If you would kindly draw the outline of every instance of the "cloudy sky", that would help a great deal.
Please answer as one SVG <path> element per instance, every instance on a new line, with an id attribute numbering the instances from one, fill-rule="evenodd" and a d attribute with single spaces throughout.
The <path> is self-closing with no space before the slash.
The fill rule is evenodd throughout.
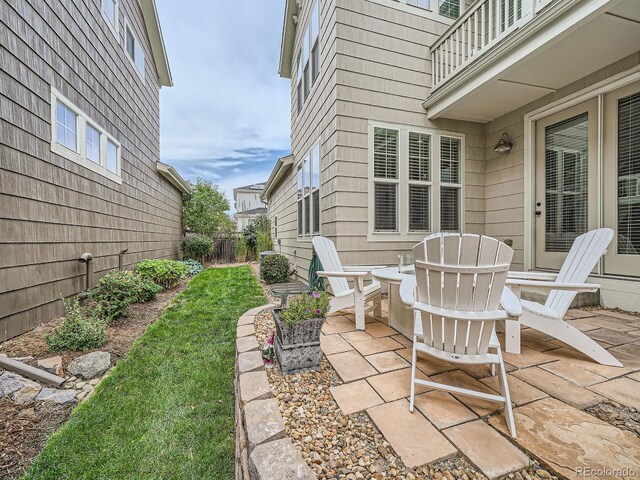
<path id="1" fill-rule="evenodd" d="M 199 176 L 219 185 L 233 205 L 232 189 L 236 187 L 266 180 L 277 158 L 290 153 L 290 83 L 277 75 L 284 4 L 284 0 L 190 0 L 186 2 L 171 0 L 158 0 L 157 4 L 174 83 L 174 87 L 161 89 L 161 160 L 175 167 L 185 179 L 195 181 Z"/>

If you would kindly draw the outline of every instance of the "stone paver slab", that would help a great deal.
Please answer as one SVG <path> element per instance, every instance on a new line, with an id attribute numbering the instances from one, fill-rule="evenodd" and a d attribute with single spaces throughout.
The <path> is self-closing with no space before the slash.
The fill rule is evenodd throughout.
<path id="1" fill-rule="evenodd" d="M 559 399 L 577 408 L 582 409 L 594 405 L 603 401 L 603 397 L 594 393 L 587 389 L 579 386 L 560 377 L 538 367 L 523 369 L 513 372 L 514 376 L 554 397 Z"/>
<path id="2" fill-rule="evenodd" d="M 372 336 L 377 338 L 382 337 L 390 336 L 399 334 L 398 332 L 392 328 L 379 322 L 366 325 L 366 331 Z"/>
<path id="3" fill-rule="evenodd" d="M 477 418 L 477 416 L 451 395 L 443 391 L 436 390 L 415 396 L 415 407 L 422 413 L 439 429 L 447 428 L 458 424 L 472 420 Z"/>
<path id="4" fill-rule="evenodd" d="M 390 337 L 382 337 L 360 342 L 355 342 L 351 344 L 357 351 L 363 355 L 368 355 L 403 348 L 401 344 L 397 342 Z"/>
<path id="5" fill-rule="evenodd" d="M 589 311 L 576 309 L 570 309 L 566 312 L 565 317 L 569 319 L 584 318 L 596 316 L 602 312 L 598 310 Z"/>
<path id="6" fill-rule="evenodd" d="M 589 323 L 589 317 L 584 319 L 568 320 L 569 324 L 582 332 L 586 332 L 600 328 L 602 328 L 595 324 Z"/>
<path id="7" fill-rule="evenodd" d="M 458 449 L 489 478 L 496 478 L 527 467 L 530 462 L 527 456 L 501 435 L 482 421 L 478 420 L 460 425 L 442 431 Z"/>
<path id="8" fill-rule="evenodd" d="M 589 331 L 588 336 L 599 343 L 603 342 L 610 345 L 615 346 L 626 344 L 630 341 L 630 337 L 627 333 L 613 330 L 606 328 L 600 328 L 598 329 Z"/>
<path id="9" fill-rule="evenodd" d="M 258 349 L 259 348 L 257 340 L 254 336 L 249 336 L 245 337 L 241 337 L 236 339 L 237 352 L 245 352 Z"/>
<path id="10" fill-rule="evenodd" d="M 322 327 L 322 332 L 326 335 L 351 331 L 355 330 L 355 325 L 344 317 L 340 317 L 330 323 L 325 321 Z"/>
<path id="11" fill-rule="evenodd" d="M 541 368 L 565 379 L 579 386 L 587 386 L 602 382 L 607 380 L 607 378 L 584 368 L 579 364 L 562 360 L 541 365 L 539 366 Z"/>
<path id="12" fill-rule="evenodd" d="M 636 359 L 640 357 L 640 345 L 635 343 L 630 343 L 622 345 L 617 346 L 612 348 L 612 353 L 615 352 L 621 353 L 628 356 L 636 358 Z M 628 364 L 621 360 L 621 363 L 626 366 Z"/>
<path id="13" fill-rule="evenodd" d="M 546 393 L 534 387 L 512 375 L 508 374 L 507 377 L 507 381 L 512 402 L 517 405 L 521 405 L 547 397 Z M 499 380 L 497 374 L 496 376 L 483 379 L 480 381 L 497 392 L 499 392 Z"/>
<path id="14" fill-rule="evenodd" d="M 344 414 L 349 414 L 361 411 L 366 409 L 383 403 L 382 399 L 368 383 L 364 380 L 357 381 L 336 386 L 330 388 L 331 393 Z"/>
<path id="15" fill-rule="evenodd" d="M 393 351 L 386 352 L 370 355 L 365 357 L 370 364 L 374 366 L 378 372 L 383 373 L 404 368 L 411 365 L 407 361 Z"/>
<path id="16" fill-rule="evenodd" d="M 432 377 L 434 382 L 441 383 L 467 389 L 476 390 L 482 392 L 493 394 L 498 394 L 487 386 L 459 369 L 449 372 L 438 375 Z M 453 394 L 457 399 L 481 417 L 503 408 L 502 404 L 468 396 Z"/>
<path id="17" fill-rule="evenodd" d="M 321 343 L 321 347 L 325 355 L 330 355 L 347 351 L 352 349 L 351 345 L 346 341 L 338 334 L 331 335 L 321 335 L 320 341 Z"/>
<path id="18" fill-rule="evenodd" d="M 245 325 L 254 324 L 255 316 L 251 315 L 242 315 L 238 321 L 238 325 Z"/>
<path id="19" fill-rule="evenodd" d="M 307 480 L 316 480 L 316 476 L 308 465 L 303 459 L 300 453 L 288 438 L 285 438 L 265 443 L 258 446 L 251 452 L 249 459 L 249 468 L 252 479 L 259 480 L 282 480 L 286 479 Z"/>
<path id="20" fill-rule="evenodd" d="M 512 354 L 504 352 L 503 355 L 504 361 L 519 368 L 525 368 L 555 360 L 550 354 L 543 353 L 527 347 L 521 347 L 521 354 Z"/>
<path id="21" fill-rule="evenodd" d="M 637 324 L 638 318 L 632 321 L 607 315 L 599 315 L 584 320 L 588 323 L 599 327 L 620 332 L 626 332 L 637 329 Z"/>
<path id="22" fill-rule="evenodd" d="M 457 449 L 432 425 L 415 409 L 412 414 L 409 410 L 409 403 L 404 399 L 371 408 L 366 411 L 407 467 L 412 468 L 437 461 L 455 454 Z"/>
<path id="23" fill-rule="evenodd" d="M 247 438 L 250 451 L 258 445 L 268 440 L 273 440 L 286 437 L 285 427 L 283 421 L 279 408 L 278 401 L 274 398 L 263 400 L 257 400 L 250 402 L 245 405 L 244 410 Z"/>
<path id="24" fill-rule="evenodd" d="M 626 378 L 619 378 L 589 387 L 592 390 L 600 394 L 617 402 L 636 409 L 640 409 L 640 384 L 634 380 Z"/>
<path id="25" fill-rule="evenodd" d="M 621 376 L 627 373 L 634 371 L 634 369 L 626 366 L 621 367 L 617 367 L 599 364 L 580 352 L 571 348 L 566 347 L 554 351 L 553 356 L 559 359 L 559 362 L 563 362 L 569 365 L 574 365 L 579 368 L 609 379 Z M 545 364 L 550 367 L 553 363 Z"/>
<path id="26" fill-rule="evenodd" d="M 256 372 L 250 372 L 239 375 L 241 402 L 246 403 L 264 397 L 271 393 L 271 388 L 265 371 L 260 371 Z"/>
<path id="27" fill-rule="evenodd" d="M 639 382 L 640 382 L 640 372 L 637 372 L 627 375 L 628 377 L 633 379 Z"/>
<path id="28" fill-rule="evenodd" d="M 412 340 L 408 339 L 408 338 L 401 334 L 397 334 L 399 335 L 393 335 L 392 338 L 406 347 L 412 347 Z"/>
<path id="29" fill-rule="evenodd" d="M 411 381 L 411 368 L 402 369 L 369 377 L 366 379 L 386 402 L 390 402 L 410 395 Z M 415 390 L 416 394 L 428 391 L 430 389 L 420 385 L 416 385 Z M 417 370 L 417 378 L 425 380 L 429 380 L 429 378 Z"/>
<path id="30" fill-rule="evenodd" d="M 626 468 L 640 471 L 640 439 L 630 432 L 621 430 L 590 415 L 555 399 L 546 398 L 515 409 L 514 413 L 517 435 L 517 443 L 547 464 L 560 474 L 572 480 L 584 480 L 585 476 L 576 469 L 580 467 L 589 467 L 600 470 L 609 470 L 612 474 L 593 478 L 617 479 L 622 478 L 613 471 Z M 491 424 L 503 432 L 507 432 L 504 416 L 496 416 L 489 419 Z"/>
<path id="31" fill-rule="evenodd" d="M 248 324 L 246 325 L 239 325 L 237 328 L 237 337 L 244 337 L 252 335 L 255 335 L 255 328 L 253 324 Z"/>
<path id="32" fill-rule="evenodd" d="M 240 373 L 244 373 L 263 368 L 264 364 L 260 351 L 255 350 L 253 351 L 245 352 L 238 354 L 238 368 Z"/>
<path id="33" fill-rule="evenodd" d="M 327 358 L 333 367 L 344 382 L 348 382 L 364 378 L 376 374 L 376 371 L 357 351 L 350 351 L 327 356 Z"/>
<path id="34" fill-rule="evenodd" d="M 372 340 L 374 338 L 370 334 L 364 331 L 358 330 L 356 331 L 352 331 L 339 334 L 343 339 L 350 343 Z"/>

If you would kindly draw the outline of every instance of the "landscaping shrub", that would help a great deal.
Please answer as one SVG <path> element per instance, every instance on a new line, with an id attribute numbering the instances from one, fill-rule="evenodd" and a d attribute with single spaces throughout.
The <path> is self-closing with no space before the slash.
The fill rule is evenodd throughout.
<path id="1" fill-rule="evenodd" d="M 95 288 L 90 292 L 90 296 L 97 302 L 102 312 L 103 316 L 107 322 L 126 316 L 128 307 L 130 304 L 138 302 L 146 302 L 154 299 L 157 293 L 162 291 L 162 287 L 145 278 L 135 274 L 130 271 L 113 270 L 102 277 L 98 282 Z"/>
<path id="2" fill-rule="evenodd" d="M 183 238 L 180 243 L 180 247 L 187 259 L 199 260 L 204 262 L 206 256 L 210 254 L 213 248 L 213 242 L 211 238 L 203 235 L 191 235 Z"/>
<path id="3" fill-rule="evenodd" d="M 245 239 L 243 235 L 241 235 L 238 240 L 235 247 L 236 262 L 245 262 L 247 257 L 247 244 Z"/>
<path id="4" fill-rule="evenodd" d="M 187 272 L 187 268 L 184 263 L 175 260 L 161 259 L 148 259 L 138 263 L 136 270 L 137 274 L 153 282 L 166 288 L 171 288 L 177 285 L 181 279 L 185 277 Z"/>
<path id="5" fill-rule="evenodd" d="M 269 255 L 263 258 L 261 266 L 261 277 L 267 284 L 287 282 L 292 272 L 291 272 L 288 261 L 285 256 L 277 254 Z"/>
<path id="6" fill-rule="evenodd" d="M 285 324 L 292 325 L 311 318 L 325 318 L 329 309 L 329 297 L 326 291 L 321 292 L 313 291 L 313 292 L 301 294 L 289 300 L 280 313 L 280 317 Z"/>
<path id="7" fill-rule="evenodd" d="M 79 300 L 64 300 L 66 318 L 62 324 L 55 329 L 52 334 L 45 337 L 48 346 L 51 351 L 56 352 L 67 350 L 82 351 L 102 347 L 106 342 L 106 323 L 104 319 L 98 316 L 101 310 L 97 309 L 92 310 L 91 312 L 87 309 L 80 307 Z"/>
<path id="8" fill-rule="evenodd" d="M 271 236 L 269 232 L 261 232 L 263 231 L 257 233 L 257 253 L 259 254 L 263 252 L 272 250 L 273 246 Z"/>
<path id="9" fill-rule="evenodd" d="M 187 271 L 186 275 L 191 277 L 196 275 L 201 272 L 204 268 L 202 264 L 200 262 L 193 260 L 185 260 L 180 263 L 183 263 L 186 267 Z"/>

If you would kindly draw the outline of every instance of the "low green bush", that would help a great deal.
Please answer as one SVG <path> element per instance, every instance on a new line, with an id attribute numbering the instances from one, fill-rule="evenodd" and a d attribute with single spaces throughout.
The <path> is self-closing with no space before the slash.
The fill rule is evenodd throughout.
<path id="1" fill-rule="evenodd" d="M 102 347 L 106 342 L 106 321 L 99 316 L 101 311 L 99 308 L 90 311 L 80 306 L 79 300 L 64 300 L 66 317 L 62 324 L 55 329 L 51 335 L 46 335 L 45 339 L 50 351 L 55 352 L 68 350 L 81 351 Z"/>
<path id="2" fill-rule="evenodd" d="M 149 280 L 129 271 L 113 270 L 104 275 L 98 282 L 95 288 L 90 292 L 90 296 L 97 302 L 104 318 L 109 322 L 127 315 L 128 306 L 133 303 L 140 303 L 152 300 L 163 288 Z"/>
<path id="3" fill-rule="evenodd" d="M 245 262 L 247 257 L 247 244 L 244 236 L 242 234 L 239 238 L 235 246 L 235 251 L 236 261 L 240 263 Z"/>
<path id="4" fill-rule="evenodd" d="M 210 254 L 213 248 L 213 242 L 211 238 L 203 235 L 190 235 L 183 238 L 180 243 L 180 247 L 186 258 L 196 260 L 204 261 L 205 257 Z"/>
<path id="5" fill-rule="evenodd" d="M 187 268 L 184 263 L 176 260 L 160 259 L 148 259 L 138 263 L 136 270 L 137 274 L 165 288 L 171 288 L 177 285 L 181 279 L 185 277 L 187 273 Z"/>
<path id="6" fill-rule="evenodd" d="M 311 318 L 326 318 L 329 307 L 329 297 L 327 292 L 321 292 L 313 291 L 313 292 L 301 294 L 289 300 L 280 313 L 280 317 L 285 324 L 292 325 Z"/>
<path id="7" fill-rule="evenodd" d="M 202 264 L 199 262 L 195 260 L 185 260 L 181 262 L 186 266 L 187 271 L 186 275 L 190 277 L 194 276 L 201 272 L 204 268 Z"/>
<path id="8" fill-rule="evenodd" d="M 292 272 L 289 266 L 289 262 L 285 256 L 279 254 L 267 255 L 262 259 L 261 268 L 261 277 L 267 284 L 287 282 Z"/>

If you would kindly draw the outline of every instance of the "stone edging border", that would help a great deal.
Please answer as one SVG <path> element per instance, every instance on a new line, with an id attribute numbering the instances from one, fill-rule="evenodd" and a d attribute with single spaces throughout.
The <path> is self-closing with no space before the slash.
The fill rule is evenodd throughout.
<path id="1" fill-rule="evenodd" d="M 235 455 L 236 459 L 235 480 L 277 480 L 288 479 L 313 480 L 318 479 L 287 435 L 277 399 L 273 395 L 263 362 L 259 345 L 255 333 L 254 321 L 257 315 L 266 309 L 273 308 L 273 304 L 266 304 L 247 311 L 239 318 L 237 326 L 235 380 L 235 418 L 236 446 Z"/>

